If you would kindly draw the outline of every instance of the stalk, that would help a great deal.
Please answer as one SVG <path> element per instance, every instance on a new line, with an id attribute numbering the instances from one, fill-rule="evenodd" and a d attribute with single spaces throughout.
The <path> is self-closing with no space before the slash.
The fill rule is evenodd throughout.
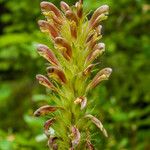
<path id="1" fill-rule="evenodd" d="M 44 86 L 49 89 L 50 93 L 50 97 L 54 104 L 53 106 L 50 105 L 42 106 L 37 110 L 35 111 L 34 115 L 37 117 L 45 116 L 49 118 L 44 125 L 44 131 L 48 139 L 48 145 L 49 149 L 56 150 L 83 150 L 85 149 L 94 150 L 94 146 L 91 141 L 90 136 L 90 127 L 92 123 L 96 125 L 102 132 L 106 138 L 108 135 L 106 130 L 103 126 L 100 120 L 99 120 L 91 114 L 88 105 L 89 101 L 88 97 L 88 93 L 93 90 L 96 86 L 104 80 L 108 79 L 112 71 L 112 68 L 105 68 L 99 71 L 93 79 L 91 79 L 91 75 L 94 68 L 95 69 L 97 65 L 96 61 L 97 57 L 101 56 L 105 50 L 105 44 L 100 42 L 101 37 L 102 39 L 101 28 L 102 30 L 101 22 L 107 18 L 109 7 L 106 5 L 100 7 L 95 11 L 90 20 L 88 20 L 87 16 L 83 10 L 83 1 L 81 0 L 71 7 L 64 2 L 60 2 L 61 10 L 60 10 L 53 4 L 49 2 L 40 2 L 41 10 L 44 16 L 45 16 L 45 20 L 39 20 L 38 23 L 41 31 L 47 34 L 54 46 L 54 48 L 52 51 L 48 46 L 41 44 L 38 45 L 37 48 L 39 55 L 45 58 L 49 63 L 49 67 L 46 68 L 47 72 L 47 77 L 39 74 L 36 77 L 40 84 Z"/>

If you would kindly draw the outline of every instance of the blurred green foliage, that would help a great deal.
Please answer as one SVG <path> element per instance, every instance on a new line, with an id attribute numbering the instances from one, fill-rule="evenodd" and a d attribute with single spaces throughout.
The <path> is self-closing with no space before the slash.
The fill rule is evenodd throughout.
<path id="1" fill-rule="evenodd" d="M 109 138 L 105 140 L 95 128 L 92 129 L 98 132 L 92 136 L 97 149 L 116 150 L 150 150 L 150 144 L 150 86 L 150 33 L 148 29 L 150 18 L 150 5 L 148 1 L 144 0 L 121 0 L 117 1 L 113 0 L 102 0 L 98 1 L 94 0 L 84 0 L 85 8 L 87 11 L 96 9 L 98 7 L 103 4 L 108 4 L 110 7 L 110 14 L 109 18 L 104 24 L 103 32 L 104 36 L 103 40 L 106 45 L 106 54 L 101 58 L 101 67 L 108 66 L 113 68 L 113 74 L 110 80 L 102 84 L 94 90 L 90 97 L 89 101 L 95 106 L 93 113 L 97 115 L 101 119 L 109 133 Z M 38 73 L 44 73 L 45 63 L 37 54 L 35 48 L 36 43 L 47 43 L 48 39 L 39 30 L 37 24 L 37 20 L 42 17 L 40 14 L 39 0 L 29 1 L 31 0 L 0 0 L 0 84 L 0 150 L 46 150 L 46 138 L 43 134 L 42 127 L 44 119 L 37 119 L 33 117 L 33 111 L 40 105 L 46 103 L 50 100 L 44 88 L 37 84 L 35 80 L 35 75 Z M 59 0 L 50 0 L 59 7 Z M 76 2 L 72 0 L 66 0 L 65 1 L 71 4 Z"/>

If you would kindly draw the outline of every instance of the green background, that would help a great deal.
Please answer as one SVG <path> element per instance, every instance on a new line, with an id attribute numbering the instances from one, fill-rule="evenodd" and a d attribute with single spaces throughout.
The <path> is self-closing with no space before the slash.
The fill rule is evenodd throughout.
<path id="1" fill-rule="evenodd" d="M 102 40 L 106 45 L 106 54 L 100 59 L 101 63 L 101 67 L 113 67 L 113 73 L 109 81 L 104 82 L 94 90 L 90 98 L 95 108 L 94 114 L 100 117 L 109 134 L 109 138 L 105 139 L 101 133 L 95 129 L 95 133 L 92 135 L 93 141 L 98 150 L 150 150 L 150 63 L 150 32 L 148 28 L 150 24 L 150 4 L 145 0 L 84 0 L 84 4 L 85 10 L 94 10 L 102 4 L 108 4 L 110 7 L 110 14 L 108 20 L 103 23 L 104 27 L 103 30 L 104 36 Z M 46 62 L 40 57 L 38 55 L 35 47 L 37 43 L 43 43 L 47 42 L 47 37 L 41 33 L 37 25 L 37 20 L 44 17 L 41 16 L 39 4 L 41 0 L 0 0 L 0 150 L 46 150 L 46 139 L 43 133 L 43 123 L 45 119 L 37 119 L 33 117 L 34 110 L 43 104 L 50 100 L 45 89 L 39 85 L 35 79 L 35 75 L 39 73 L 45 73 Z M 60 0 L 50 0 L 59 7 Z M 69 4 L 73 4 L 76 2 L 71 0 L 66 0 Z"/>

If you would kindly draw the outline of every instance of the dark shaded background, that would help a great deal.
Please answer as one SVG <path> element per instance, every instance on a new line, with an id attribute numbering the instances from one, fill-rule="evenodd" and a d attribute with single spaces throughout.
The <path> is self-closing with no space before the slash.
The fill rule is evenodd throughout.
<path id="1" fill-rule="evenodd" d="M 110 80 L 102 84 L 94 90 L 91 99 L 94 99 L 96 108 L 94 113 L 100 116 L 109 134 L 109 138 L 105 139 L 101 133 L 93 134 L 93 140 L 98 150 L 102 149 L 107 150 L 150 150 L 150 64 L 150 38 L 148 24 L 150 28 L 150 4 L 145 0 L 84 0 L 84 5 L 86 10 L 93 10 L 103 4 L 108 4 L 110 7 L 110 15 L 108 20 L 104 22 L 104 26 L 103 30 L 104 36 L 103 40 L 106 45 L 106 54 L 101 59 L 101 67 L 108 66 L 113 68 L 113 73 Z M 43 135 L 42 126 L 44 119 L 37 119 L 33 117 L 33 111 L 42 103 L 49 101 L 49 99 L 44 88 L 37 84 L 34 76 L 38 73 L 44 73 L 45 66 L 45 61 L 37 55 L 35 48 L 36 43 L 44 43 L 48 42 L 47 38 L 40 32 L 37 25 L 37 20 L 44 17 L 41 15 L 39 6 L 40 0 L 0 0 L 0 150 L 46 150 L 46 145 L 45 136 Z M 59 0 L 50 0 L 59 7 Z M 72 0 L 67 0 L 65 1 L 73 5 L 76 2 Z"/>

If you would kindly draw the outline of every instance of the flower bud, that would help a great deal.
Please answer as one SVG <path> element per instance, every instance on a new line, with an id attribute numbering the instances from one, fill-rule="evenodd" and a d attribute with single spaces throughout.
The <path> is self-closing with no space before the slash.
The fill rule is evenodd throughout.
<path id="1" fill-rule="evenodd" d="M 64 13 L 69 10 L 70 10 L 70 8 L 68 4 L 63 1 L 60 2 L 61 9 Z"/>
<path id="2" fill-rule="evenodd" d="M 90 24 L 90 28 L 94 29 L 98 27 L 101 21 L 106 20 L 108 17 L 104 14 L 102 14 L 98 16 L 97 19 L 96 19 Z"/>
<path id="3" fill-rule="evenodd" d="M 60 81 L 62 82 L 60 83 L 66 83 L 66 79 L 65 75 L 62 70 L 57 67 L 51 66 L 52 67 L 48 67 L 47 70 L 48 71 L 48 75 L 54 77 L 52 76 L 56 76 L 59 80 Z"/>
<path id="4" fill-rule="evenodd" d="M 55 112 L 59 107 L 52 106 L 46 105 L 44 106 L 43 106 L 38 109 L 34 112 L 34 116 L 38 117 L 41 116 L 47 115 L 47 114 Z"/>
<path id="5" fill-rule="evenodd" d="M 38 24 L 42 32 L 45 32 L 50 33 L 53 39 L 59 36 L 58 32 L 54 26 L 54 25 L 51 24 L 46 21 L 42 20 L 40 20 L 39 19 Z"/>
<path id="6" fill-rule="evenodd" d="M 96 21 L 95 20 L 101 15 L 104 14 L 104 15 L 108 13 L 109 9 L 109 6 L 108 5 L 104 5 L 100 7 L 95 11 L 90 20 L 90 24 L 94 24 L 92 23 Z"/>
<path id="7" fill-rule="evenodd" d="M 54 91 L 57 91 L 56 87 L 44 76 L 42 75 L 36 75 L 36 79 L 38 80 L 40 84 Z"/>
<path id="8" fill-rule="evenodd" d="M 45 12 L 50 11 L 54 12 L 54 13 L 56 16 L 61 18 L 62 16 L 62 15 L 59 9 L 53 4 L 52 3 L 43 1 L 43 2 L 40 3 L 41 9 L 43 11 L 47 11 Z"/>
<path id="9" fill-rule="evenodd" d="M 92 122 L 101 130 L 105 137 L 108 137 L 107 131 L 106 130 L 103 126 L 103 125 L 100 120 L 99 120 L 95 117 L 89 114 L 90 115 L 86 115 L 85 118 L 87 118 L 91 119 Z"/>
<path id="10" fill-rule="evenodd" d="M 65 13 L 67 19 L 71 20 L 72 21 L 76 22 L 77 25 L 78 23 L 78 19 L 76 15 L 72 10 L 70 10 L 66 11 L 66 15 Z"/>
<path id="11" fill-rule="evenodd" d="M 65 48 L 66 48 L 66 52 L 70 59 L 72 56 L 72 50 L 70 45 L 65 39 L 61 37 L 57 37 L 56 39 L 55 37 L 55 42 L 56 44 L 61 46 Z"/>
<path id="12" fill-rule="evenodd" d="M 88 84 L 87 90 L 91 89 L 97 86 L 100 82 L 104 80 L 108 80 L 108 79 L 112 72 L 112 69 L 110 68 L 105 68 L 101 70 L 100 70 L 94 78 L 89 85 Z"/>
<path id="13" fill-rule="evenodd" d="M 93 50 L 88 56 L 86 60 L 87 63 L 89 63 L 93 62 L 96 58 L 104 53 L 105 49 L 105 44 L 103 43 L 98 43 L 100 44 L 96 44 L 93 49 L 93 47 L 92 46 Z"/>
<path id="14" fill-rule="evenodd" d="M 48 120 L 47 120 L 44 125 L 44 131 L 46 136 L 49 137 L 50 135 L 49 130 L 50 126 L 54 123 L 55 119 L 53 118 Z"/>
<path id="15" fill-rule="evenodd" d="M 39 55 L 43 57 L 47 60 L 52 64 L 56 66 L 59 66 L 59 63 L 55 55 L 54 54 L 47 46 L 42 44 L 38 44 L 37 48 Z"/>

